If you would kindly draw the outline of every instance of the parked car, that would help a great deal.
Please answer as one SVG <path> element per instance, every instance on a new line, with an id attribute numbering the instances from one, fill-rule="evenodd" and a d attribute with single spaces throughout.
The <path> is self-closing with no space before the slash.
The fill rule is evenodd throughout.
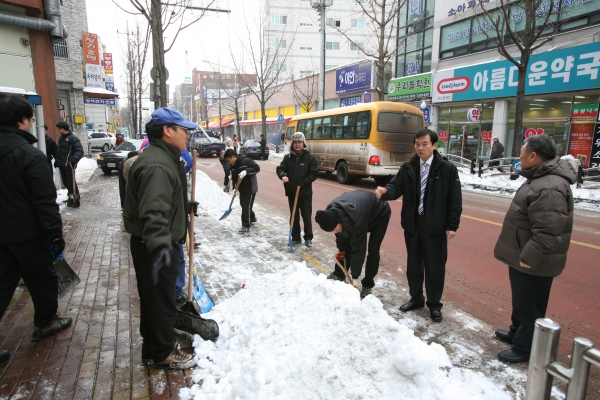
<path id="1" fill-rule="evenodd" d="M 103 152 L 106 152 L 114 147 L 116 142 L 116 138 L 115 136 L 105 132 L 93 132 L 87 136 L 89 141 L 90 141 L 92 149 L 102 149 Z"/>
<path id="2" fill-rule="evenodd" d="M 118 170 L 118 164 L 127 158 L 128 153 L 132 151 L 139 151 L 143 140 L 135 139 L 130 139 L 117 146 L 113 151 L 103 152 L 97 156 L 97 166 L 106 174 L 110 174 L 114 170 Z"/>
<path id="3" fill-rule="evenodd" d="M 248 140 L 241 145 L 239 150 L 239 154 L 252 158 L 261 158 L 262 154 L 260 146 L 260 142 L 255 140 Z M 265 160 L 269 159 L 269 146 L 268 143 L 265 152 Z"/>
<path id="4" fill-rule="evenodd" d="M 190 134 L 190 138 L 188 142 L 188 148 L 190 151 L 197 150 L 198 154 L 198 157 L 218 155 L 220 154 L 221 150 L 225 150 L 225 143 L 213 137 L 210 137 L 204 130 L 200 129 L 195 131 Z"/>

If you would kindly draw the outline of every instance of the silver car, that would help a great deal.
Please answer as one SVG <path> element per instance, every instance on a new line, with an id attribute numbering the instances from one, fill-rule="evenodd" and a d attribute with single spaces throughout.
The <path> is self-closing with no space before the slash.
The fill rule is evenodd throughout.
<path id="1" fill-rule="evenodd" d="M 105 152 L 115 147 L 116 142 L 116 138 L 109 133 L 103 132 L 93 132 L 88 135 L 88 139 L 91 145 L 92 149 L 100 149 Z"/>

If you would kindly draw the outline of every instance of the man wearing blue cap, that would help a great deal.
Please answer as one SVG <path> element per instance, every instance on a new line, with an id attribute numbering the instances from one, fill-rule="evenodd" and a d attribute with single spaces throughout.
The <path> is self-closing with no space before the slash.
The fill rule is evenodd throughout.
<path id="1" fill-rule="evenodd" d="M 179 268 L 180 248 L 178 244 L 186 234 L 186 210 L 182 182 L 184 164 L 180 160 L 180 154 L 186 147 L 188 139 L 188 129 L 195 129 L 198 125 L 185 120 L 178 110 L 167 108 L 161 108 L 153 112 L 151 122 L 146 126 L 150 144 L 139 156 L 129 171 L 125 205 L 123 215 L 126 230 L 132 235 L 130 245 L 137 280 L 140 299 L 140 333 L 143 339 L 142 352 L 142 360 L 146 365 L 154 363 L 156 367 L 182 369 L 191 368 L 195 364 L 191 355 L 179 351 L 173 332 L 177 314 L 175 291 Z"/>

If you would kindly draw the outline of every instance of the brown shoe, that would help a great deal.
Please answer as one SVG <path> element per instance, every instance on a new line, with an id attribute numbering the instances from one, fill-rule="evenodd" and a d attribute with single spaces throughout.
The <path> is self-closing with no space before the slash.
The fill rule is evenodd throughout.
<path id="1" fill-rule="evenodd" d="M 195 366 L 197 362 L 193 359 L 193 355 L 185 353 L 181 351 L 176 347 L 169 356 L 164 360 L 154 364 L 158 368 L 184 369 L 191 368 Z"/>
<path id="2" fill-rule="evenodd" d="M 48 325 L 44 327 L 35 327 L 32 337 L 32 340 L 37 341 L 42 339 L 53 335 L 65 329 L 70 326 L 72 322 L 71 316 L 61 317 L 57 314 L 53 322 Z"/>

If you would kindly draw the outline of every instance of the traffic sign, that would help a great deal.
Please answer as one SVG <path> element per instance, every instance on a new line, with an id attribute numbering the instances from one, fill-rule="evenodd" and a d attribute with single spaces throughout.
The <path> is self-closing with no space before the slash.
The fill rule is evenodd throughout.
<path id="1" fill-rule="evenodd" d="M 518 173 L 522 172 L 521 167 L 521 163 L 520 159 L 515 159 L 512 165 L 513 169 L 513 171 Z"/>
<path id="2" fill-rule="evenodd" d="M 158 68 L 156 67 L 152 67 L 150 72 L 150 76 L 153 81 L 156 81 L 158 77 Z M 165 67 L 164 71 L 165 75 L 164 80 L 167 81 L 169 77 L 169 73 L 167 69 Z"/>
<path id="3" fill-rule="evenodd" d="M 285 120 L 282 114 L 279 114 L 277 121 L 279 123 L 284 123 L 285 121 Z"/>

